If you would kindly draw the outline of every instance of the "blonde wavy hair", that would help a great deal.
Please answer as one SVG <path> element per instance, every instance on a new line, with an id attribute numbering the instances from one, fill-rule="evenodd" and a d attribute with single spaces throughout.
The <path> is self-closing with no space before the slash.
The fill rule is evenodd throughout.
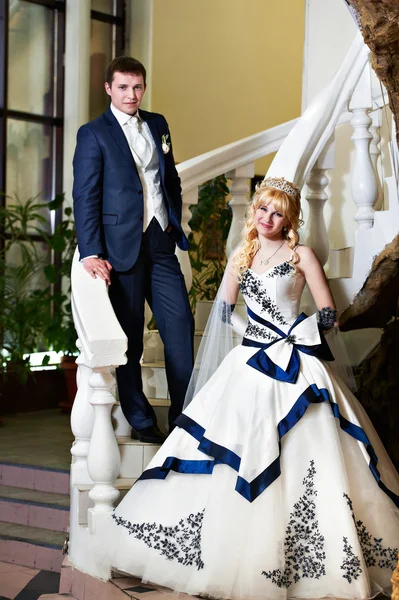
<path id="1" fill-rule="evenodd" d="M 298 228 L 304 223 L 301 218 L 300 191 L 295 185 L 289 182 L 289 185 L 298 193 L 292 194 L 277 188 L 270 187 L 266 181 L 263 181 L 257 185 L 255 193 L 249 206 L 246 218 L 244 224 L 244 229 L 241 244 L 232 261 L 233 268 L 240 280 L 243 274 L 250 266 L 256 254 L 260 248 L 260 243 L 255 223 L 255 214 L 260 206 L 265 206 L 273 202 L 275 209 L 283 215 L 288 223 L 283 230 L 283 238 L 288 241 L 288 246 L 292 251 L 292 258 L 290 262 L 294 267 L 296 272 L 300 271 L 297 265 L 299 262 L 299 256 L 295 250 L 299 240 Z"/>

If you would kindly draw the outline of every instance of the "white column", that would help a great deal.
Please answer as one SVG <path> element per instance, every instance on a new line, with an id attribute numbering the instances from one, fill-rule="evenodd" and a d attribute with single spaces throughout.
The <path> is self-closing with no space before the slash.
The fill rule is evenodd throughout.
<path id="1" fill-rule="evenodd" d="M 83 483 L 87 484 L 90 480 L 87 468 L 87 459 L 90 441 L 94 420 L 94 413 L 90 401 L 92 393 L 92 389 L 89 384 L 89 380 L 92 374 L 92 370 L 85 364 L 86 360 L 82 350 L 82 345 L 78 339 L 77 346 L 81 352 L 76 361 L 78 365 L 77 380 L 78 389 L 71 412 L 71 428 L 75 438 L 71 450 L 72 457 L 73 457 L 71 469 L 71 483 L 74 485 Z"/>
<path id="2" fill-rule="evenodd" d="M 374 207 L 375 210 L 379 210 L 383 209 L 383 190 L 379 172 L 379 158 L 381 154 L 380 142 L 381 138 L 380 130 L 382 123 L 382 109 L 379 108 L 371 113 L 372 125 L 368 128 L 373 137 L 370 142 L 370 154 L 377 182 L 378 193 L 377 200 Z"/>
<path id="3" fill-rule="evenodd" d="M 95 507 L 89 510 L 89 524 L 92 530 L 95 526 L 95 515 L 112 512 L 114 502 L 119 498 L 119 491 L 114 487 L 114 483 L 118 476 L 120 469 L 120 454 L 111 419 L 111 412 L 115 399 L 111 392 L 115 384 L 115 379 L 111 372 L 113 367 L 94 368 L 89 383 L 93 390 L 90 400 L 94 410 L 94 421 L 88 456 L 88 472 L 95 486 L 89 491 L 89 497 L 94 501 Z"/>
<path id="4" fill-rule="evenodd" d="M 329 199 L 325 190 L 329 182 L 326 171 L 334 167 L 335 159 L 335 146 L 333 137 L 329 142 L 312 169 L 306 183 L 307 187 L 306 199 L 309 204 L 309 213 L 305 236 L 306 242 L 315 252 L 324 267 L 329 257 L 329 246 L 328 235 L 324 217 L 324 210 L 325 202 Z"/>
<path id="5" fill-rule="evenodd" d="M 198 204 L 198 188 L 196 187 L 183 193 L 182 199 L 183 201 L 181 226 L 187 238 L 191 232 L 191 229 L 188 224 L 191 218 L 190 205 Z M 183 251 L 176 247 L 176 253 L 185 279 L 186 287 L 188 291 L 191 289 L 192 281 L 192 270 L 189 255 L 187 251 Z"/>
<path id="6" fill-rule="evenodd" d="M 349 109 L 353 114 L 350 122 L 353 128 L 354 132 L 351 138 L 355 144 L 356 152 L 355 164 L 352 174 L 352 194 L 353 200 L 358 209 L 354 219 L 359 225 L 359 229 L 369 229 L 373 227 L 374 217 L 374 206 L 378 197 L 378 188 L 376 175 L 370 153 L 370 142 L 373 137 L 369 130 L 372 120 L 369 115 L 372 107 L 372 99 L 370 75 L 370 67 L 367 63 L 365 70 L 353 95 L 350 104 Z"/>
<path id="7" fill-rule="evenodd" d="M 126 46 L 128 49 L 127 53 L 137 59 L 144 64 L 147 74 L 147 88 L 141 105 L 144 110 L 151 110 L 152 92 L 152 86 L 153 82 L 152 73 L 153 24 L 154 0 L 130 0 L 125 2 L 126 8 L 127 25 L 126 30 Z"/>
<path id="8" fill-rule="evenodd" d="M 230 191 L 232 198 L 229 203 L 232 210 L 232 221 L 226 244 L 226 253 L 228 258 L 240 241 L 243 228 L 243 224 L 248 206 L 250 189 L 249 181 L 254 175 L 254 162 L 226 173 L 226 177 L 232 181 L 230 185 Z"/>
<path id="9" fill-rule="evenodd" d="M 76 134 L 79 127 L 89 120 L 89 96 L 90 74 L 90 20 L 91 0 L 68 0 L 66 14 L 65 78 L 64 113 L 64 150 L 63 185 L 67 202 L 72 202 L 72 187 L 73 177 L 72 162 L 76 141 Z"/>

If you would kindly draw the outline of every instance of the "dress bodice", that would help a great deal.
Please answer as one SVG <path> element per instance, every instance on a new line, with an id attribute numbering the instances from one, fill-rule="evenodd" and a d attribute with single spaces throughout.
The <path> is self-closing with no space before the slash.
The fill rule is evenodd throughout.
<path id="1" fill-rule="evenodd" d="M 274 325 L 286 334 L 298 316 L 301 297 L 305 284 L 305 279 L 303 275 L 295 270 L 291 262 L 286 261 L 266 271 L 260 275 L 248 268 L 244 273 L 240 285 L 240 289 L 248 309 L 248 324 L 245 334 L 246 338 L 266 343 L 274 340 L 278 337 L 274 331 L 265 325 L 260 324 L 251 317 L 250 311 Z"/>

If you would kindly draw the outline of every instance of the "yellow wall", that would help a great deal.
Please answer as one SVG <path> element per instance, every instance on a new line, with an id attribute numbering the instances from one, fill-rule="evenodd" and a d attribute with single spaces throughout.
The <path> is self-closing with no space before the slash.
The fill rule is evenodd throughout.
<path id="1" fill-rule="evenodd" d="M 153 0 L 151 64 L 151 110 L 165 114 L 171 128 L 175 157 L 178 162 L 255 133 L 293 118 L 300 114 L 305 5 L 303 0 L 290 0 L 286 3 L 279 0 Z M 263 175 L 270 161 L 263 160 L 256 165 L 256 172 Z"/>

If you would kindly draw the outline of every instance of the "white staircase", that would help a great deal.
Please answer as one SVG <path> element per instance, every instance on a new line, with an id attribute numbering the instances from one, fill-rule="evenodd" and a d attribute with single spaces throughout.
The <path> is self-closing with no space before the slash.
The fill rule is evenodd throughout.
<path id="1" fill-rule="evenodd" d="M 302 186 L 307 183 L 306 198 L 309 202 L 307 239 L 328 269 L 339 308 L 343 309 L 362 285 L 374 256 L 392 239 L 399 229 L 397 189 L 393 179 L 387 179 L 387 210 L 376 212 L 375 207 L 382 192 L 376 168 L 378 153 L 378 128 L 382 99 L 373 95 L 367 49 L 360 34 L 356 38 L 341 68 L 332 82 L 299 119 L 281 125 L 182 163 L 178 167 L 183 189 L 183 229 L 189 234 L 190 205 L 198 202 L 198 185 L 218 175 L 225 174 L 231 181 L 233 220 L 227 244 L 228 251 L 238 242 L 241 229 L 241 220 L 248 202 L 248 180 L 254 173 L 254 161 L 278 150 L 267 175 L 283 176 Z M 72 269 L 72 306 L 79 342 L 78 392 L 74 405 L 71 420 L 75 441 L 72 447 L 71 492 L 70 561 L 80 570 L 104 578 L 109 576 L 108 568 L 98 564 L 95 559 L 96 533 L 109 518 L 115 504 L 141 473 L 155 452 L 157 447 L 131 441 L 129 427 L 116 400 L 114 370 L 126 361 L 127 340 L 115 316 L 103 281 L 87 276 L 76 254 Z M 341 122 L 351 122 L 356 150 L 355 163 L 351 170 L 353 199 L 357 211 L 355 217 L 358 226 L 355 247 L 330 252 L 327 228 L 324 221 L 323 208 L 329 199 L 326 191 L 328 180 L 327 172 L 335 167 L 335 133 Z M 163 423 L 168 403 L 163 368 L 162 348 L 157 332 L 147 333 L 143 363 L 144 388 Z M 188 288 L 191 284 L 192 276 L 188 254 L 177 251 Z M 205 303 L 201 308 L 201 323 L 197 322 L 196 343 L 200 338 L 207 312 Z M 374 332 L 366 344 L 362 338 L 362 349 L 373 346 L 380 333 Z M 354 338 L 352 346 L 355 350 L 359 346 Z M 370 140 L 375 143 L 370 152 Z"/>

